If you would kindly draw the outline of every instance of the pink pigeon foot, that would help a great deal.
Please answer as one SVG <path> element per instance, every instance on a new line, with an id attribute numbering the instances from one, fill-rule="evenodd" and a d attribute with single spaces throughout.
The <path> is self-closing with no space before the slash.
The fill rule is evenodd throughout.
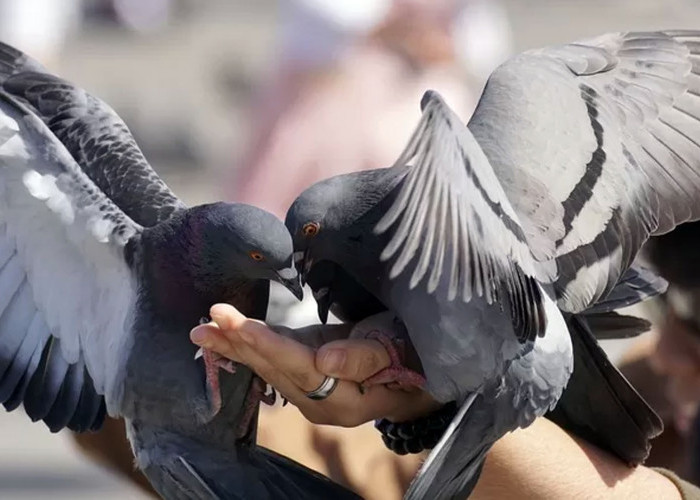
<path id="1" fill-rule="evenodd" d="M 254 417 L 260 402 L 264 403 L 271 406 L 276 402 L 276 394 L 274 390 L 267 394 L 267 385 L 263 380 L 256 376 L 254 376 L 251 382 L 251 386 L 244 404 L 244 412 L 237 427 L 236 435 L 239 439 L 247 435 L 249 431 L 251 422 Z"/>
<path id="2" fill-rule="evenodd" d="M 235 373 L 235 367 L 232 361 L 206 349 L 202 349 L 202 355 L 205 367 L 206 384 L 208 388 L 212 413 L 213 417 L 220 411 L 222 402 L 221 397 L 219 378 L 219 370 L 221 369 L 230 373 Z"/>
<path id="3" fill-rule="evenodd" d="M 216 353 L 202 348 L 202 355 L 205 366 L 206 381 L 209 392 L 212 411 L 212 416 L 214 416 L 220 411 L 222 403 L 221 397 L 219 375 L 219 370 L 223 370 L 233 374 L 237 371 L 234 364 L 231 360 L 222 357 Z M 266 393 L 267 385 L 263 380 L 254 375 L 251 386 L 244 403 L 244 411 L 236 431 L 238 439 L 244 437 L 249 431 L 251 422 L 259 405 L 260 401 L 271 406 L 276 402 L 276 394 L 274 390 L 270 393 Z"/>
<path id="4" fill-rule="evenodd" d="M 378 330 L 374 330 L 366 335 L 366 338 L 374 339 L 380 342 L 386 350 L 390 358 L 391 365 L 372 376 L 362 382 L 361 387 L 369 387 L 373 385 L 386 384 L 396 384 L 401 388 L 424 388 L 426 381 L 424 376 L 417 372 L 404 366 L 403 361 L 405 354 L 405 340 L 394 337 Z"/>

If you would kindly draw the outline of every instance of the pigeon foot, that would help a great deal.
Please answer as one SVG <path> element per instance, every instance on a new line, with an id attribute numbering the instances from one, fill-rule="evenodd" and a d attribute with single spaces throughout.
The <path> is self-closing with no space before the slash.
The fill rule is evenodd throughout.
<path id="1" fill-rule="evenodd" d="M 274 390 L 267 394 L 267 385 L 263 380 L 256 376 L 254 376 L 247 396 L 244 405 L 244 412 L 237 427 L 236 435 L 239 439 L 247 435 L 249 431 L 251 422 L 254 417 L 260 402 L 264 403 L 271 406 L 276 402 L 276 394 Z"/>
<path id="2" fill-rule="evenodd" d="M 361 384 L 361 388 L 382 384 L 389 385 L 396 385 L 400 388 L 424 388 L 426 383 L 425 377 L 421 374 L 403 365 L 403 361 L 405 354 L 405 340 L 397 338 L 380 331 L 376 330 L 367 334 L 365 338 L 374 339 L 380 342 L 386 350 L 390 358 L 391 365 L 365 380 Z"/>
<path id="3" fill-rule="evenodd" d="M 212 417 L 216 415 L 220 411 L 222 403 L 221 397 L 219 377 L 219 370 L 223 370 L 233 374 L 235 371 L 235 367 L 232 361 L 206 349 L 202 349 L 201 352 L 205 367 L 206 384 L 208 389 L 211 407 Z"/>

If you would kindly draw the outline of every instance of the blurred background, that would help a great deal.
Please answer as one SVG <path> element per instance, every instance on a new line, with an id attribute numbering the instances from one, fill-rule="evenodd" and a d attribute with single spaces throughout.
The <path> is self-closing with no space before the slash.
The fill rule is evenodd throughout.
<path id="1" fill-rule="evenodd" d="M 318 179 L 343 172 L 388 165 L 397 157 L 419 116 L 419 100 L 425 89 L 436 88 L 467 118 L 490 71 L 511 54 L 527 49 L 615 31 L 673 28 L 700 28 L 700 3 L 686 0 L 347 0 L 0 0 L 0 38 L 29 53 L 55 72 L 85 88 L 112 105 L 129 126 L 153 166 L 180 197 L 191 204 L 220 199 L 252 202 L 281 216 L 300 190 Z M 70 433 L 50 434 L 42 424 L 31 424 L 23 413 L 3 414 L 0 429 L 0 498 L 147 498 L 143 491 L 85 456 Z M 410 478 L 418 459 L 399 459 L 382 449 L 377 433 L 369 426 L 354 430 L 310 429 L 293 409 L 265 409 L 260 441 L 360 490 L 367 498 L 392 498 Z M 654 345 L 654 331 L 630 350 L 632 340 L 605 345 L 615 360 L 625 360 L 642 385 L 665 387 L 651 375 L 645 360 Z M 315 305 L 292 306 L 293 298 L 276 290 L 269 320 L 295 326 L 315 321 Z M 676 469 L 687 477 L 693 476 L 688 458 L 676 452 Z M 668 402 L 650 389 L 649 398 L 661 407 Z"/>

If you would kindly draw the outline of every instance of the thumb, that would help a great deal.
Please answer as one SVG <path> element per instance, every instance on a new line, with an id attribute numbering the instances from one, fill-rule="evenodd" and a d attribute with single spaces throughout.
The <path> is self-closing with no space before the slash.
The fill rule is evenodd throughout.
<path id="1" fill-rule="evenodd" d="M 357 382 L 362 382 L 382 370 L 390 366 L 391 362 L 387 352 L 379 341 L 368 339 L 351 339 L 334 341 L 323 345 L 317 352 L 315 360 L 317 370 L 325 375 Z"/>

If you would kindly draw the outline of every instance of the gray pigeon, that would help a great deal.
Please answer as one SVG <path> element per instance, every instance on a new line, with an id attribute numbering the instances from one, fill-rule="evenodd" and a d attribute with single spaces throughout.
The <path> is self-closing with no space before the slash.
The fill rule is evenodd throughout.
<path id="1" fill-rule="evenodd" d="M 640 463 L 648 455 L 649 439 L 661 431 L 661 421 L 607 359 L 593 336 L 593 328 L 605 328 L 607 336 L 634 334 L 646 326 L 610 311 L 663 291 L 665 282 L 631 264 L 645 239 L 700 216 L 700 48 L 700 32 L 612 33 L 582 42 L 525 52 L 501 65 L 491 76 L 467 127 L 435 92 L 427 92 L 422 101 L 423 118 L 395 167 L 335 177 L 312 186 L 297 199 L 288 212 L 286 224 L 293 236 L 298 265 L 328 306 L 341 293 L 335 279 L 351 280 L 402 319 L 420 359 L 428 391 L 441 402 L 457 401 L 461 406 L 454 420 L 421 469 L 408 492 L 407 498 L 463 498 L 473 489 L 489 447 L 504 434 L 548 413 L 558 423 L 609 449 L 630 464 Z M 341 313 L 351 309 L 347 303 L 336 306 Z M 322 263 L 326 271 L 313 274 Z"/>
<path id="2" fill-rule="evenodd" d="M 99 428 L 106 413 L 124 417 L 137 462 L 161 496 L 171 499 L 250 498 L 358 498 L 354 494 L 294 462 L 255 445 L 257 409 L 266 387 L 246 367 L 228 365 L 208 354 L 198 361 L 188 333 L 216 302 L 229 302 L 250 317 L 265 319 L 270 279 L 282 283 L 300 298 L 301 289 L 292 260 L 292 241 L 283 223 L 267 212 L 247 205 L 217 203 L 188 208 L 172 194 L 147 163 L 124 123 L 107 105 L 77 87 L 46 72 L 40 65 L 9 46 L 0 44 L 0 400 L 9 411 L 22 404 L 32 420 L 43 420 L 53 432 L 65 427 L 78 431 Z M 219 366 L 232 372 L 219 378 Z"/>

